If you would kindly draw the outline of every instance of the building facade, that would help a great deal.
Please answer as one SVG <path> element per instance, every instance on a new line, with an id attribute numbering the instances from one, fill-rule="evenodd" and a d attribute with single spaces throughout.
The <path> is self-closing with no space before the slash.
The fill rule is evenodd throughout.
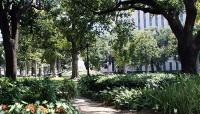
<path id="1" fill-rule="evenodd" d="M 149 13 L 145 13 L 142 11 L 134 11 L 131 17 L 132 18 L 134 19 L 135 24 L 135 28 L 139 30 L 142 30 L 150 28 L 156 28 L 160 29 L 165 28 L 169 28 L 169 25 L 167 21 L 164 17 L 165 16 L 159 15 L 154 15 Z M 162 71 L 175 72 L 176 72 L 181 70 L 181 65 L 180 61 L 173 57 L 171 57 L 166 61 L 160 67 Z M 138 68 L 138 66 L 128 65 L 125 65 L 124 67 L 124 71 L 125 73 L 141 71 L 143 72 L 147 70 L 147 71 L 151 71 L 151 65 L 145 66 L 143 65 L 139 66 L 141 68 Z M 185 13 L 181 13 L 179 17 L 182 23 L 183 25 L 184 23 L 186 18 L 186 14 Z M 110 68 L 108 63 L 108 68 L 101 71 L 111 72 L 109 73 L 115 72 L 111 69 Z M 155 72 L 157 70 L 155 66 L 154 67 Z M 116 71 L 118 71 L 117 67 L 115 70 Z"/>

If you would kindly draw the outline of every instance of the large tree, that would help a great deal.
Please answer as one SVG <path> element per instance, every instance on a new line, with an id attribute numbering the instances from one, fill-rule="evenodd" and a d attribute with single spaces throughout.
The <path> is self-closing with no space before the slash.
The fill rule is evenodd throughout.
<path id="1" fill-rule="evenodd" d="M 167 20 L 172 30 L 178 41 L 178 53 L 179 57 L 182 67 L 182 72 L 185 73 L 197 73 L 197 67 L 196 69 L 197 63 L 197 57 L 199 53 L 200 45 L 200 29 L 199 31 L 195 33 L 194 31 L 194 27 L 195 21 L 197 17 L 197 4 L 198 0 L 121 0 L 115 1 L 117 0 L 113 0 L 112 4 L 107 5 L 111 8 L 105 8 L 106 4 L 103 8 L 98 8 L 103 11 L 97 11 L 98 14 L 103 14 L 116 11 L 128 10 L 131 9 L 144 11 L 145 13 L 149 13 L 159 15 L 163 15 Z M 186 13 L 186 19 L 184 24 L 182 24 L 178 16 L 182 13 Z"/>
<path id="2" fill-rule="evenodd" d="M 1 0 L 0 3 L 0 28 L 2 35 L 3 39 L 3 43 L 5 52 L 6 66 L 6 75 L 14 80 L 16 80 L 16 76 L 17 62 L 16 53 L 18 38 L 18 32 L 20 25 L 20 21 L 24 13 L 33 7 L 37 8 L 41 8 L 45 5 L 43 3 L 47 4 L 46 3 L 45 0 Z"/>
<path id="3" fill-rule="evenodd" d="M 106 18 L 100 18 L 94 15 L 94 13 L 84 6 L 81 5 L 81 1 L 79 0 L 62 0 L 61 5 L 61 11 L 59 15 L 58 13 L 57 23 L 58 21 L 58 27 L 63 35 L 64 35 L 71 44 L 72 72 L 72 77 L 70 78 L 74 78 L 78 77 L 78 57 L 79 53 L 85 49 L 86 49 L 87 45 L 85 44 L 89 43 L 94 42 L 95 39 L 96 27 L 100 25 L 100 23 L 96 24 L 97 22 L 101 22 L 104 20 L 106 20 Z M 87 5 L 91 3 L 92 2 L 88 2 Z"/>

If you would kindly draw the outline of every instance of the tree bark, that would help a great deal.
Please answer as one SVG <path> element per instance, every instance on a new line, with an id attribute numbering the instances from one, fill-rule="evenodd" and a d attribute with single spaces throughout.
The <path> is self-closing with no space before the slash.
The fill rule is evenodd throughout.
<path id="1" fill-rule="evenodd" d="M 0 2 L 0 27 L 3 39 L 3 43 L 5 52 L 6 68 L 6 76 L 12 79 L 12 80 L 16 80 L 17 72 L 17 64 L 16 51 L 18 38 L 18 34 L 19 16 L 19 11 L 17 7 L 13 5 L 11 9 L 8 10 L 10 10 L 9 14 L 8 11 L 7 13 L 8 9 L 3 9 L 2 2 Z"/>
<path id="2" fill-rule="evenodd" d="M 2 75 L 1 70 L 2 70 L 0 66 L 0 78 Z"/>
<path id="3" fill-rule="evenodd" d="M 75 41 L 73 41 L 72 44 L 72 74 L 71 79 L 77 78 L 79 74 L 78 73 L 78 53 L 77 46 Z"/>
<path id="4" fill-rule="evenodd" d="M 191 73 L 196 74 L 197 72 L 197 58 L 199 50 L 198 49 L 194 49 L 194 48 L 190 46 L 191 47 L 184 46 L 182 47 L 178 47 L 178 51 L 181 64 L 182 73 Z"/>
<path id="5" fill-rule="evenodd" d="M 16 50 L 15 46 L 16 46 L 14 41 L 11 39 L 9 40 L 4 40 L 3 42 L 5 51 L 6 67 L 6 76 L 14 80 L 16 80 L 17 70 L 17 61 L 16 54 Z"/>
<path id="6" fill-rule="evenodd" d="M 52 74 L 52 76 L 56 76 L 56 60 L 55 60 L 51 62 L 50 66 L 50 70 Z"/>
<path id="7" fill-rule="evenodd" d="M 147 74 L 148 72 L 148 64 L 145 64 L 145 70 Z"/>
<path id="8" fill-rule="evenodd" d="M 32 60 L 31 65 L 31 74 L 32 76 L 36 76 L 37 74 L 37 64 L 36 60 Z"/>
<path id="9" fill-rule="evenodd" d="M 155 72 L 154 68 L 154 64 L 152 59 L 151 62 L 151 72 L 154 73 Z"/>
<path id="10" fill-rule="evenodd" d="M 199 50 L 199 49 L 196 44 L 195 39 L 196 39 L 194 35 L 193 34 L 194 24 L 196 16 L 196 10 L 194 9 L 190 9 L 192 10 L 186 11 L 186 17 L 185 26 L 182 25 L 180 19 L 179 21 L 179 17 L 177 13 L 170 14 L 166 15 L 166 14 L 164 15 L 166 19 L 167 19 L 171 29 L 172 29 L 172 31 L 176 37 L 178 41 L 178 51 L 179 59 L 181 63 L 181 72 L 184 73 L 189 73 L 196 74 L 197 72 L 197 68 L 196 70 L 197 64 L 197 58 Z"/>

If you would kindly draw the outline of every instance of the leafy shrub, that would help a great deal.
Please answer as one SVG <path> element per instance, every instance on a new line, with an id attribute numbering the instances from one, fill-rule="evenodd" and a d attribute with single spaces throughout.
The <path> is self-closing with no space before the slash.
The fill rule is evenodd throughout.
<path id="1" fill-rule="evenodd" d="M 153 96 L 154 96 L 155 92 L 156 89 L 163 88 L 167 85 L 172 83 L 176 83 L 178 82 L 175 76 L 176 75 L 168 74 L 129 74 L 127 75 L 113 75 L 85 77 L 81 78 L 79 81 L 78 85 L 80 92 L 81 95 L 87 97 L 104 102 L 107 105 L 113 105 L 118 108 L 136 109 L 139 110 L 145 108 L 152 109 L 156 107 L 156 102 Z"/>
<path id="2" fill-rule="evenodd" d="M 19 89 L 17 85 L 17 83 L 5 78 L 1 79 L 0 80 L 0 103 L 12 103 L 10 104 L 14 103 L 18 98 L 19 100 L 20 95 L 18 91 L 19 91 Z"/>
<path id="3" fill-rule="evenodd" d="M 76 96 L 76 86 L 75 82 L 67 80 L 62 80 L 58 81 L 50 80 L 49 78 L 41 79 L 25 79 L 17 81 L 10 81 L 9 79 L 5 78 L 2 79 L 0 79 L 0 104 L 13 104 L 16 102 L 24 101 L 29 103 L 33 103 L 37 101 L 42 101 L 46 100 L 50 102 L 55 102 L 60 99 L 65 99 L 69 100 Z"/>
<path id="4" fill-rule="evenodd" d="M 178 83 L 169 84 L 162 88 L 155 90 L 154 98 L 159 109 L 163 111 L 165 113 L 171 113 L 175 111 L 178 113 L 183 114 L 195 114 L 200 113 L 200 88 L 200 78 L 199 76 L 195 76 L 189 77 L 190 76 L 184 77 L 184 74 L 182 77 L 178 79 Z"/>
<path id="5" fill-rule="evenodd" d="M 81 90 L 83 88 L 97 92 L 104 90 L 107 88 L 112 88 L 124 86 L 125 87 L 138 89 L 136 88 L 147 88 L 145 87 L 154 88 L 159 87 L 165 83 L 168 79 L 169 82 L 173 80 L 175 76 L 171 74 L 130 74 L 132 75 L 128 74 L 130 75 L 115 75 L 101 76 L 83 77 L 79 82 L 79 86 L 80 84 Z"/>
<path id="6" fill-rule="evenodd" d="M 55 103 L 49 102 L 46 101 L 42 102 L 37 101 L 37 102 L 33 104 L 29 104 L 25 102 L 20 103 L 16 103 L 13 105 L 0 105 L 0 113 L 2 114 L 6 113 L 15 114 L 52 114 L 56 113 L 63 114 L 79 114 L 79 113 L 71 103 L 64 100 L 59 100 L 61 101 L 56 101 Z"/>
<path id="7" fill-rule="evenodd" d="M 137 90 L 131 89 L 131 90 L 123 88 L 123 90 L 119 91 L 119 93 L 115 96 L 114 101 L 114 105 L 119 108 L 133 109 L 137 109 L 136 108 L 137 105 L 135 104 L 138 96 L 141 94 L 140 91 L 135 91 Z"/>
<path id="8" fill-rule="evenodd" d="M 74 81 L 66 79 L 64 79 L 58 88 L 59 92 L 56 94 L 61 98 L 70 99 L 74 98 L 77 94 L 77 85 Z"/>

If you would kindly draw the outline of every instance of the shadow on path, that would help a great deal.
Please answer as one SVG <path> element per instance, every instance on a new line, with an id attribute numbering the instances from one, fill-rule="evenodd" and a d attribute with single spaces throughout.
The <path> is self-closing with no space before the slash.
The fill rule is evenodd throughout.
<path id="1" fill-rule="evenodd" d="M 80 112 L 82 114 L 138 114 L 136 113 L 130 112 L 126 112 L 114 109 L 111 107 L 106 107 L 101 104 L 103 103 L 98 103 L 90 100 L 86 98 L 80 97 L 79 97 L 75 99 L 74 102 L 74 106 L 77 107 L 77 108 Z"/>

